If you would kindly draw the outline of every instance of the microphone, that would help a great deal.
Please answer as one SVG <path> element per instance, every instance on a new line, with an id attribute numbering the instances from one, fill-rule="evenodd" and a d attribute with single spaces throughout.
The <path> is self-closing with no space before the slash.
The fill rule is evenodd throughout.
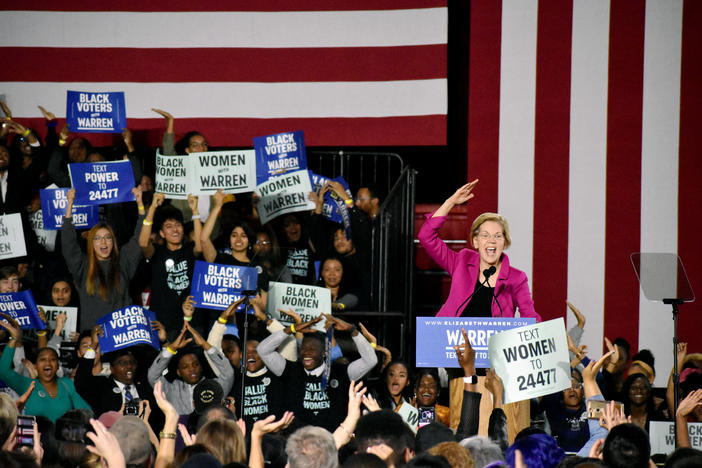
<path id="1" fill-rule="evenodd" d="M 489 277 L 496 273 L 496 268 L 494 265 L 482 271 L 486 282 L 489 278 Z"/>
<path id="2" fill-rule="evenodd" d="M 462 309 L 466 306 L 468 302 L 473 296 L 475 294 L 487 283 L 490 276 L 496 272 L 496 266 L 491 266 L 483 271 L 484 280 L 480 283 L 479 287 L 475 289 L 463 303 L 457 308 L 455 316 L 458 317 Z M 493 295 L 494 297 L 494 292 Z"/>
<path id="3" fill-rule="evenodd" d="M 496 266 L 492 266 L 482 272 L 485 278 L 485 281 L 496 272 Z M 501 306 L 495 294 L 495 288 L 493 288 L 492 291 L 492 296 L 494 300 L 497 304 L 500 311 L 500 316 L 502 317 L 503 316 L 503 312 L 501 308 Z"/>

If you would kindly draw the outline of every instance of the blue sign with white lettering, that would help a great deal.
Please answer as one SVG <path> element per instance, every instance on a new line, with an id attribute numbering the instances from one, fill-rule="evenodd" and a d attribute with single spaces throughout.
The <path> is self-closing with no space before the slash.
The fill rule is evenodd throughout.
<path id="1" fill-rule="evenodd" d="M 74 203 L 80 205 L 95 205 L 126 202 L 135 200 L 132 190 L 135 186 L 135 181 L 131 163 L 128 159 L 119 161 L 78 163 L 68 165 L 73 188 L 77 191 Z"/>
<path id="2" fill-rule="evenodd" d="M 72 132 L 81 133 L 85 132 L 96 133 L 120 133 L 126 126 L 125 92 L 95 92 L 73 91 L 68 90 L 67 95 L 66 120 Z"/>
<path id="3" fill-rule="evenodd" d="M 67 206 L 67 201 L 66 194 L 69 188 L 58 188 L 56 189 L 40 189 L 40 196 L 44 229 L 49 230 L 59 230 L 61 229 Z M 99 207 L 95 205 L 74 205 L 72 211 L 73 224 L 76 229 L 86 229 L 91 227 L 97 223 L 99 219 Z"/>
<path id="4" fill-rule="evenodd" d="M 489 337 L 500 332 L 536 323 L 536 318 L 464 317 L 447 318 L 435 317 L 416 317 L 416 338 L 416 367 L 459 367 L 454 348 L 464 342 L 461 329 L 465 329 L 472 347 L 476 351 L 475 368 L 490 368 L 488 353 L 488 341 Z"/>
<path id="5" fill-rule="evenodd" d="M 303 131 L 299 130 L 297 131 L 287 132 L 271 135 L 256 137 L 253 140 L 256 156 L 257 178 L 257 184 L 261 184 L 271 177 L 281 175 L 287 172 L 292 172 L 307 169 L 306 154 Z"/>
<path id="6" fill-rule="evenodd" d="M 332 190 L 328 190 L 324 196 L 323 210 L 322 213 L 324 217 L 335 223 L 344 223 L 344 217 L 340 209 L 340 203 L 344 201 L 339 199 L 337 194 Z M 352 198 L 352 195 L 348 183 L 340 176 L 333 179 L 332 180 L 340 183 L 344 188 L 348 196 Z"/>
<path id="7" fill-rule="evenodd" d="M 226 309 L 231 303 L 235 302 L 241 298 L 241 291 L 257 290 L 258 270 L 254 267 L 237 266 L 196 261 L 194 268 L 191 292 L 198 307 L 222 310 Z M 243 311 L 243 306 L 237 311 Z"/>
<path id="8" fill-rule="evenodd" d="M 104 332 L 104 336 L 98 336 L 101 353 L 105 353 L 135 345 L 142 344 L 147 344 L 160 351 L 160 346 L 158 336 L 158 332 L 152 328 L 151 322 L 156 320 L 154 312 L 143 308 L 139 306 L 134 305 L 125 307 L 107 314 L 97 320 L 97 324 L 102 326 Z"/>
<path id="9" fill-rule="evenodd" d="M 39 311 L 34 298 L 30 290 L 13 293 L 6 293 L 0 294 L 0 312 L 6 314 L 17 321 L 21 329 L 27 329 L 44 330 L 46 327 L 45 323 L 39 318 Z"/>
<path id="10" fill-rule="evenodd" d="M 308 171 L 312 185 L 313 190 L 318 193 L 330 180 L 330 179 L 321 175 L 316 174 L 311 171 Z"/>

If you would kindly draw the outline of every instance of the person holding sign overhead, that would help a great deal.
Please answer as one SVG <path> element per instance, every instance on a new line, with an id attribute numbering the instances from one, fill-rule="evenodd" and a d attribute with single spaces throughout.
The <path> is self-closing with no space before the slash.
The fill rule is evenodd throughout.
<path id="1" fill-rule="evenodd" d="M 451 250 L 438 236 L 438 232 L 446 220 L 448 214 L 454 206 L 462 204 L 474 197 L 473 190 L 478 182 L 477 179 L 461 187 L 432 214 L 428 218 L 420 230 L 418 236 L 421 244 L 433 260 L 450 274 L 452 278 L 449 296 L 447 300 L 438 312 L 436 316 L 453 317 L 463 316 L 470 317 L 513 317 L 518 309 L 521 317 L 536 317 L 537 321 L 541 320 L 540 316 L 536 313 L 525 273 L 511 266 L 504 250 L 510 246 L 511 241 L 507 220 L 501 215 L 494 213 L 483 213 L 474 220 L 470 232 L 470 243 L 475 250 L 463 249 L 458 252 Z"/>
<path id="2" fill-rule="evenodd" d="M 154 244 L 151 239 L 152 228 L 157 210 L 164 202 L 165 196 L 161 193 L 154 193 L 153 201 L 146 216 L 143 220 L 139 240 L 139 244 L 145 257 L 151 263 L 152 282 L 151 309 L 156 314 L 157 320 L 163 324 L 171 338 L 177 333 L 182 325 L 180 310 L 189 290 L 195 259 L 201 253 L 200 240 L 201 223 L 198 208 L 198 198 L 192 195 L 188 195 L 188 203 L 193 212 L 194 242 L 184 242 L 183 215 L 180 210 L 171 206 L 164 206 L 158 210 L 159 221 L 156 226 L 159 234 L 164 241 L 163 245 Z"/>
<path id="3" fill-rule="evenodd" d="M 83 254 L 78 243 L 71 213 L 75 197 L 75 189 L 70 189 L 67 193 L 67 206 L 62 228 L 62 252 L 68 268 L 72 275 L 79 293 L 81 306 L 80 329 L 91 329 L 98 319 L 108 313 L 132 304 L 129 294 L 129 282 L 135 275 L 141 256 L 138 240 L 140 222 L 144 220 L 145 210 L 142 202 L 140 189 L 134 187 L 133 192 L 136 199 L 139 215 L 136 229 L 130 241 L 122 247 L 121 252 L 117 245 L 113 229 L 105 223 L 98 223 L 89 230 L 87 241 L 87 253 Z"/>

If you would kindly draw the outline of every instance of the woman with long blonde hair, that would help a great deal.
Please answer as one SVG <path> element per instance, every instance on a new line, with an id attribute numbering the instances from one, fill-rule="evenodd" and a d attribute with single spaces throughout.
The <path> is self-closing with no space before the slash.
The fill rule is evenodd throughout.
<path id="1" fill-rule="evenodd" d="M 145 213 L 140 188 L 134 188 L 133 192 L 138 206 L 139 214 L 134 235 L 122 248 L 120 252 L 113 229 L 105 223 L 98 223 L 88 231 L 86 253 L 82 252 L 77 240 L 77 235 L 72 219 L 72 209 L 76 190 L 70 189 L 67 193 L 67 206 L 62 228 L 61 240 L 63 256 L 72 275 L 80 297 L 80 329 L 93 328 L 97 319 L 108 313 L 131 304 L 132 302 L 129 296 L 129 282 L 135 273 L 142 255 L 138 239 Z"/>

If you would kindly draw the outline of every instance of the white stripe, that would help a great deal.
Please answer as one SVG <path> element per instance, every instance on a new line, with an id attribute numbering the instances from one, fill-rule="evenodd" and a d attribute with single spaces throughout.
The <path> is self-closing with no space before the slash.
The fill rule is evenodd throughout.
<path id="1" fill-rule="evenodd" d="M 515 241 L 509 251 L 510 263 L 526 272 L 527 276 L 531 278 L 533 243 L 534 136 L 535 118 L 536 46 L 538 1 L 504 0 L 502 8 L 499 145 L 498 204 L 499 212 L 508 219 L 512 237 Z"/>
<path id="2" fill-rule="evenodd" d="M 66 90 L 103 92 L 110 91 L 124 91 L 128 118 L 153 118 L 158 116 L 150 110 L 152 107 L 166 109 L 176 117 L 213 118 L 276 118 L 299 117 L 367 117 L 445 115 L 447 111 L 446 80 L 441 79 L 375 82 L 301 82 L 279 83 L 125 83 L 82 83 L 0 82 L 0 88 L 7 98 L 7 102 L 15 115 L 27 118 L 41 116 L 38 105 L 51 110 L 59 117 L 65 117 Z"/>
<path id="3" fill-rule="evenodd" d="M 607 125 L 609 0 L 575 0 L 573 6 L 573 19 L 571 69 L 570 150 L 569 178 L 568 299 L 584 313 L 588 320 L 581 343 L 589 346 L 591 356 L 598 357 L 603 347 L 605 222 L 606 204 L 606 157 Z M 569 323 L 574 323 L 572 314 L 568 314 Z"/>
<path id="4" fill-rule="evenodd" d="M 418 9 L 367 11 L 255 12 L 79 12 L 9 11 L 0 13 L 0 45 L 19 47 L 92 47 L 167 48 L 247 47 L 254 48 L 299 47 L 346 47 L 442 44 L 447 42 L 447 7 Z"/>
<path id="5" fill-rule="evenodd" d="M 641 228 L 641 252 L 666 252 L 677 253 L 678 201 L 678 173 L 682 16 L 683 0 L 647 0 L 645 20 L 642 132 Z M 656 358 L 657 370 L 655 386 L 665 386 L 673 360 L 672 341 L 673 331 L 670 306 L 649 301 L 641 293 L 639 307 L 639 348 L 649 348 Z"/>

